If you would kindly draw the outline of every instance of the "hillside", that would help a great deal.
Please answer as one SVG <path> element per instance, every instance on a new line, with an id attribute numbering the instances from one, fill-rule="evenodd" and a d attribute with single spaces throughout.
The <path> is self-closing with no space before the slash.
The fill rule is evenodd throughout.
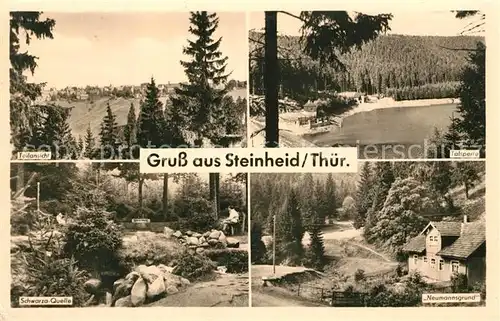
<path id="1" fill-rule="evenodd" d="M 131 104 L 133 103 L 136 109 L 137 117 L 140 104 L 140 98 L 103 98 L 98 100 L 97 100 L 91 105 L 90 102 L 84 101 L 69 102 L 64 100 L 52 102 L 63 107 L 73 107 L 70 115 L 69 124 L 74 137 L 84 136 L 89 124 L 94 135 L 98 134 L 100 130 L 100 125 L 106 113 L 107 102 L 109 102 L 111 109 L 116 116 L 118 125 L 125 125 L 127 120 L 127 115 Z M 229 93 L 235 100 L 237 97 L 246 98 L 246 89 L 235 89 Z M 160 97 L 160 100 L 164 105 L 168 98 L 166 97 Z"/>
<path id="2" fill-rule="evenodd" d="M 334 72 L 333 66 L 324 66 L 320 69 L 318 64 L 302 53 L 300 37 L 286 36 L 279 36 L 278 45 L 281 58 L 287 58 L 281 61 L 283 78 L 282 82 L 284 87 L 293 88 L 299 75 L 293 76 L 292 69 L 301 69 L 305 72 L 300 74 L 301 79 L 307 79 L 307 84 L 301 83 L 302 88 L 308 85 L 320 90 L 331 87 L 332 83 L 337 83 L 342 91 L 361 91 L 382 93 L 388 88 L 394 88 L 411 87 L 426 84 L 446 83 L 456 81 L 462 68 L 467 62 L 467 51 L 448 49 L 453 48 L 467 49 L 475 48 L 477 41 L 484 41 L 483 37 L 467 36 L 427 36 L 386 35 L 362 46 L 361 50 L 355 50 L 348 54 L 341 55 L 339 60 L 347 66 L 347 73 Z M 263 54 L 262 45 L 254 41 L 250 41 L 250 51 L 253 56 L 253 60 L 250 83 L 253 87 L 254 93 L 259 94 L 263 87 L 261 73 L 261 66 Z M 250 38 L 259 41 L 263 40 L 263 33 L 250 32 Z"/>

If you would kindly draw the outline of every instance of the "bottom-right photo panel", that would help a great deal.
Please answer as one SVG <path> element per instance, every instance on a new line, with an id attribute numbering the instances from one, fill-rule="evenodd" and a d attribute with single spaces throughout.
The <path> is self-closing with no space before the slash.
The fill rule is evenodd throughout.
<path id="1" fill-rule="evenodd" d="M 485 306 L 486 286 L 485 167 L 484 161 L 361 161 L 358 173 L 297 173 L 263 173 L 251 174 L 251 283 L 252 289 L 251 302 L 253 307 L 289 306 L 378 307 Z"/>

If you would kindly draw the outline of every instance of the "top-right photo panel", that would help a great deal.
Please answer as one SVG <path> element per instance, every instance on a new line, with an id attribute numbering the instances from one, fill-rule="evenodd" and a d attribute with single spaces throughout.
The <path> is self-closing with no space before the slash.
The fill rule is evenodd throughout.
<path id="1" fill-rule="evenodd" d="M 270 11 L 250 13 L 249 22 L 250 28 L 249 35 L 250 147 L 358 147 L 358 159 L 392 159 L 485 158 L 485 120 L 486 116 L 485 83 L 485 13 L 480 11 L 385 12 L 307 11 L 299 12 Z"/>

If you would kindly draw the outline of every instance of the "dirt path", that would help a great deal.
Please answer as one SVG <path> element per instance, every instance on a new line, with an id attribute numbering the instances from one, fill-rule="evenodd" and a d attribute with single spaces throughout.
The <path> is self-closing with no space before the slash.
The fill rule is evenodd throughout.
<path id="1" fill-rule="evenodd" d="M 261 287 L 252 287 L 252 307 L 300 307 L 298 306 L 306 307 L 318 307 L 323 305 L 311 302 L 300 298 L 295 296 L 288 295 L 284 293 L 280 293 L 273 289 L 265 289 Z"/>
<path id="2" fill-rule="evenodd" d="M 243 274 L 239 275 L 233 274 L 223 274 L 217 279 L 213 281 L 196 283 L 186 289 L 186 290 L 159 300 L 148 306 L 156 307 L 247 307 L 249 304 L 249 281 L 248 274 Z"/>

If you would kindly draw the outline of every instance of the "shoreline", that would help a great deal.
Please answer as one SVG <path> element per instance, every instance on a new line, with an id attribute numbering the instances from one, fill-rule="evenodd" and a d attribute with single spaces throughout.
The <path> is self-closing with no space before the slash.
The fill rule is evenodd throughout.
<path id="1" fill-rule="evenodd" d="M 371 103 L 361 103 L 350 110 L 338 115 L 332 117 L 335 122 L 340 122 L 345 118 L 360 113 L 389 108 L 397 108 L 418 107 L 437 106 L 451 104 L 457 104 L 461 101 L 457 98 L 451 98 L 429 99 L 396 101 L 391 98 L 383 98 L 378 101 Z M 302 116 L 313 115 L 315 112 L 306 112 L 302 110 L 293 112 L 280 114 L 279 125 L 279 129 L 291 132 L 299 138 L 307 140 L 304 136 L 337 130 L 341 127 L 335 124 L 312 129 L 308 127 L 296 125 L 295 121 Z M 258 117 L 250 117 L 250 123 L 248 129 L 251 135 L 256 131 L 264 127 L 265 121 L 262 116 Z M 250 139 L 253 145 L 264 142 L 264 131 Z"/>

